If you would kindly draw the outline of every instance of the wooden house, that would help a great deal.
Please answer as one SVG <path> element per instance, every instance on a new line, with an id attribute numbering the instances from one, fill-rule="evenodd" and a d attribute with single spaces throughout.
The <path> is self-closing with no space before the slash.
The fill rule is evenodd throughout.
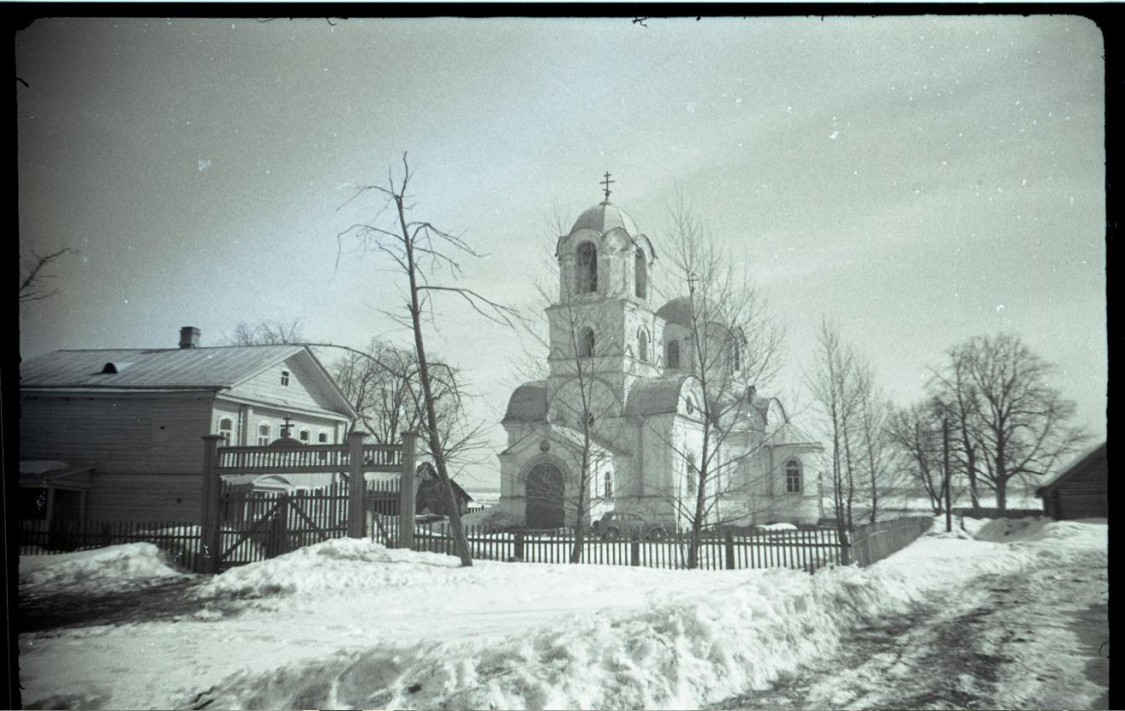
<path id="1" fill-rule="evenodd" d="M 220 434 L 232 445 L 266 445 L 286 435 L 302 443 L 340 444 L 356 414 L 331 376 L 307 346 L 295 345 L 199 347 L 199 329 L 184 327 L 178 349 L 61 350 L 25 361 L 20 370 L 21 460 L 58 463 L 55 468 L 27 465 L 20 479 L 26 518 L 46 518 L 48 504 L 74 497 L 58 491 L 78 491 L 80 513 L 87 520 L 162 521 L 197 521 L 201 514 L 201 484 L 205 434 Z M 287 476 L 291 487 L 321 486 L 334 475 Z"/>
<path id="2" fill-rule="evenodd" d="M 1055 519 L 1108 518 L 1107 474 L 1108 468 L 1105 441 L 1080 457 L 1065 469 L 1052 481 L 1036 490 L 1036 495 L 1042 499 L 1045 513 Z"/>

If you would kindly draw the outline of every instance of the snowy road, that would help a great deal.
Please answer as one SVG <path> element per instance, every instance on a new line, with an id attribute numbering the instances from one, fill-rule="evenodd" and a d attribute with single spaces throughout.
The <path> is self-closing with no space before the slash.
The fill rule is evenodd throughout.
<path id="1" fill-rule="evenodd" d="M 710 706 L 715 709 L 773 709 L 796 708 L 851 709 L 905 708 L 934 709 L 963 708 L 1108 709 L 1109 634 L 1106 603 L 1086 604 L 1091 600 L 1104 600 L 1109 589 L 1105 553 L 1089 552 L 1073 557 L 1047 555 L 1055 565 L 1016 573 L 981 576 L 969 587 L 953 590 L 942 600 L 922 603 L 906 614 L 894 615 L 876 626 L 851 630 L 841 641 L 837 652 L 777 681 L 771 689 L 734 697 Z"/>

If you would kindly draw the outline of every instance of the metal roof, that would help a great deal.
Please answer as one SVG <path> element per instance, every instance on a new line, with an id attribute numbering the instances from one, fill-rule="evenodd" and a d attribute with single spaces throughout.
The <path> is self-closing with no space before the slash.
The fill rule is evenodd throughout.
<path id="1" fill-rule="evenodd" d="M 150 349 L 59 350 L 24 362 L 20 369 L 20 388 L 65 388 L 70 387 L 131 389 L 180 388 L 216 389 L 232 387 L 306 349 L 299 345 L 271 345 L 192 348 Z"/>
<path id="2" fill-rule="evenodd" d="M 625 415 L 647 415 L 677 412 L 680 394 L 685 382 L 693 377 L 689 375 L 683 375 L 675 378 L 645 378 L 639 379 L 633 384 L 628 393 L 625 410 Z"/>
<path id="3" fill-rule="evenodd" d="M 691 328 L 692 322 L 692 297 L 682 296 L 671 299 L 656 312 L 656 316 L 663 318 L 666 322 L 678 324 Z M 699 317 L 701 321 L 718 322 L 723 313 L 713 301 L 696 297 Z"/>
<path id="4" fill-rule="evenodd" d="M 605 234 L 614 229 L 621 228 L 631 237 L 637 236 L 639 233 L 635 224 L 631 217 L 619 208 L 606 201 L 588 209 L 579 216 L 571 230 L 571 234 L 581 229 L 591 229 L 601 234 Z"/>
<path id="5" fill-rule="evenodd" d="M 547 411 L 547 387 L 545 381 L 533 381 L 520 386 L 512 393 L 503 421 L 542 421 L 546 419 Z"/>

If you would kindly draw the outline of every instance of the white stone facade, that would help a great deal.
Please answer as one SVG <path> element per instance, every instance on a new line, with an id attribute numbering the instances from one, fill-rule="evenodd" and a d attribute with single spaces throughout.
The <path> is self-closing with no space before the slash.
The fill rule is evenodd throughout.
<path id="1" fill-rule="evenodd" d="M 654 247 L 629 216 L 607 201 L 584 211 L 568 234 L 559 238 L 557 249 L 560 279 L 557 301 L 546 309 L 549 326 L 548 378 L 520 386 L 512 395 L 503 421 L 509 444 L 500 455 L 501 495 L 497 509 L 530 528 L 574 526 L 581 500 L 589 523 L 611 510 L 641 513 L 647 522 L 670 530 L 687 526 L 686 512 L 694 507 L 696 478 L 691 459 L 698 463 L 704 449 L 703 388 L 695 376 L 688 300 L 682 296 L 655 310 L 651 302 Z M 816 457 L 823 448 L 791 425 L 777 400 L 762 397 L 740 379 L 738 351 L 720 363 L 730 387 L 719 395 L 737 418 L 724 425 L 719 453 L 712 461 L 713 506 L 707 523 L 738 526 L 778 522 L 814 523 L 821 517 Z M 587 471 L 585 493 L 582 486 L 582 470 Z M 723 327 L 724 338 L 736 332 Z"/>

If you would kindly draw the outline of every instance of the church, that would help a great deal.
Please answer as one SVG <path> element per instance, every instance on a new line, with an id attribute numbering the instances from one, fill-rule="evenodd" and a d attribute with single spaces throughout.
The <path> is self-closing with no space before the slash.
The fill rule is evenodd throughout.
<path id="1" fill-rule="evenodd" d="M 604 200 L 581 214 L 568 233 L 558 238 L 556 253 L 559 272 L 558 297 L 546 310 L 549 327 L 546 379 L 521 384 L 511 395 L 503 421 L 508 445 L 500 454 L 501 496 L 495 509 L 528 528 L 543 529 L 575 525 L 579 510 L 585 510 L 588 525 L 610 511 L 641 514 L 647 526 L 672 531 L 688 528 L 696 505 L 700 459 L 708 456 L 707 525 L 746 526 L 779 522 L 814 523 L 822 516 L 817 473 L 823 446 L 791 424 L 779 400 L 761 395 L 742 373 L 739 331 L 729 324 L 705 331 L 691 326 L 700 305 L 689 296 L 676 297 L 658 307 L 652 301 L 655 246 L 627 213 L 609 201 L 607 173 Z M 704 427 L 704 392 L 697 360 L 703 352 L 692 339 L 700 332 L 709 341 L 717 331 L 724 333 L 712 364 L 722 376 L 707 379 L 714 426 Z M 711 441 L 704 447 L 705 431 Z"/>

